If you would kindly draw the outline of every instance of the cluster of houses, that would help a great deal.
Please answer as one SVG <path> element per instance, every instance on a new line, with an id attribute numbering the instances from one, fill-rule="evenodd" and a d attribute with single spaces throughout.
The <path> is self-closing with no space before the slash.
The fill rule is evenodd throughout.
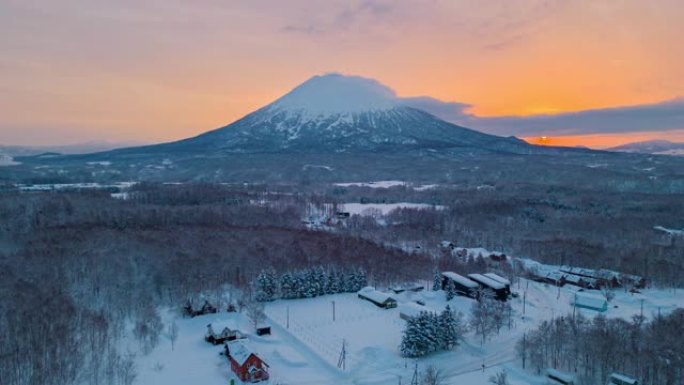
<path id="1" fill-rule="evenodd" d="M 566 266 L 562 266 L 558 268 L 545 265 L 539 265 L 542 266 L 528 271 L 530 279 L 540 282 L 549 283 L 558 286 L 563 286 L 566 284 L 574 285 L 582 288 L 598 290 L 604 288 L 612 288 L 629 287 L 639 289 L 646 287 L 646 280 L 640 276 L 620 273 L 615 271 L 604 269 L 591 269 Z"/>
<path id="2" fill-rule="evenodd" d="M 212 324 L 208 324 L 204 340 L 214 345 L 224 344 L 224 350 L 223 354 L 227 358 L 234 373 L 242 382 L 258 382 L 268 380 L 269 376 L 268 370 L 269 366 L 258 354 L 249 348 L 246 335 L 236 329 L 224 327 L 220 333 L 216 333 L 213 328 Z M 270 334 L 270 326 L 257 327 L 257 335 Z"/>
<path id="3" fill-rule="evenodd" d="M 217 308 L 211 305 L 206 299 L 201 307 L 195 308 L 189 299 L 186 304 L 183 308 L 183 316 L 194 317 L 207 314 L 212 314 L 217 312 Z"/>
<path id="4" fill-rule="evenodd" d="M 571 374 L 550 368 L 546 370 L 547 384 L 550 385 L 576 385 L 576 377 Z M 637 385 L 639 384 L 637 380 L 628 376 L 618 373 L 612 373 L 608 379 L 607 385 Z"/>
<path id="5" fill-rule="evenodd" d="M 204 337 L 205 341 L 214 345 L 224 345 L 224 351 L 223 353 L 229 362 L 232 372 L 243 382 L 248 382 L 252 383 L 269 380 L 269 375 L 268 370 L 269 366 L 256 352 L 250 349 L 247 341 L 247 335 L 239 330 L 231 328 L 227 326 L 217 333 L 213 328 L 211 323 L 207 325 L 207 330 Z M 217 309 L 211 305 L 208 301 L 205 301 L 203 307 L 194 310 L 189 300 L 183 309 L 187 316 L 194 317 L 206 314 L 216 313 Z M 271 334 L 271 329 L 269 325 L 265 324 L 260 324 L 256 326 L 256 334 L 260 336 Z M 228 312 L 235 312 L 234 305 L 229 305 Z"/>
<path id="6" fill-rule="evenodd" d="M 449 286 L 455 290 L 456 294 L 477 299 L 479 294 L 482 290 L 487 290 L 492 292 L 495 298 L 502 301 L 506 301 L 511 295 L 511 281 L 494 273 L 474 274 L 469 274 L 465 277 L 454 272 L 449 271 L 441 273 L 442 282 L 441 283 L 442 290 L 449 290 Z"/>

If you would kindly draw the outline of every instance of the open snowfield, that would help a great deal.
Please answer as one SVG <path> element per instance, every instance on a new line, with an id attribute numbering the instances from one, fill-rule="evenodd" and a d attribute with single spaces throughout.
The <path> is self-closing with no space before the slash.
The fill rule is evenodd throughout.
<path id="1" fill-rule="evenodd" d="M 577 287 L 567 286 L 560 288 L 522 279 L 511 288 L 521 296 L 511 301 L 515 314 L 512 329 L 505 328 L 482 346 L 479 338 L 470 333 L 458 348 L 414 361 L 401 358 L 398 349 L 404 322 L 398 317 L 402 306 L 419 299 L 424 301 L 428 309 L 441 311 L 447 303 L 443 292 L 404 293 L 395 296 L 399 303 L 399 308 L 384 310 L 351 294 L 330 295 L 310 299 L 280 300 L 267 304 L 266 313 L 273 327 L 273 335 L 260 337 L 254 334 L 248 321 L 243 315 L 226 312 L 189 319 L 178 317 L 179 337 L 173 351 L 169 339 L 164 337 L 159 345 L 150 355 L 138 357 L 138 383 L 171 385 L 190 384 L 225 384 L 233 377 L 225 357 L 218 355 L 223 348 L 205 343 L 203 337 L 208 323 L 212 323 L 216 331 L 228 326 L 236 327 L 248 335 L 249 344 L 270 366 L 271 384 L 356 384 L 391 385 L 410 382 L 414 363 L 423 371 L 429 364 L 440 368 L 447 379 L 446 384 L 486 385 L 490 375 L 505 369 L 513 385 L 543 385 L 545 380 L 522 371 L 515 349 L 515 344 L 527 330 L 532 329 L 542 321 L 563 314 L 573 314 L 572 302 Z M 639 295 L 620 290 L 609 306 L 606 316 L 628 318 L 641 312 L 642 302 L 644 315 L 649 318 L 660 312 L 664 314 L 684 305 L 684 297 L 675 291 L 645 290 Z M 468 315 L 474 300 L 457 296 L 447 304 Z M 337 368 L 343 338 L 347 343 L 346 371 Z M 599 313 L 589 310 L 577 310 L 591 318 Z M 332 304 L 335 300 L 335 320 L 332 319 Z M 289 329 L 286 321 L 289 308 Z M 527 302 L 523 316 L 523 301 Z M 133 344 L 129 349 L 134 350 L 138 347 Z"/>
<path id="2" fill-rule="evenodd" d="M 444 206 L 437 206 L 421 203 L 413 203 L 401 202 L 399 203 L 344 203 L 341 208 L 342 211 L 348 212 L 352 215 L 375 215 L 376 213 L 383 216 L 388 214 L 393 210 L 405 208 L 412 209 L 429 209 L 433 208 L 440 209 L 444 209 Z"/>

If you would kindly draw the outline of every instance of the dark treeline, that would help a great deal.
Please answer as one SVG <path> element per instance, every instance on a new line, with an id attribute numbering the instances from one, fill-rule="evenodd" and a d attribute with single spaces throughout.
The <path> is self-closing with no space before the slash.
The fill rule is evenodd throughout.
<path id="1" fill-rule="evenodd" d="M 684 228 L 684 194 L 633 193 L 611 190 L 599 192 L 579 187 L 549 187 L 519 184 L 505 185 L 493 184 L 478 186 L 454 186 L 418 191 L 405 187 L 382 189 L 347 187 L 337 187 L 327 191 L 331 200 L 339 202 L 416 202 L 442 205 L 443 209 L 422 210 L 406 209 L 395 210 L 389 217 L 390 226 L 380 225 L 369 217 L 353 216 L 345 232 L 379 241 L 397 244 L 408 241 L 419 244 L 424 248 L 435 250 L 440 241 L 447 240 L 464 247 L 483 247 L 516 256 L 525 256 L 548 264 L 565 264 L 593 268 L 608 268 L 647 277 L 649 282 L 661 286 L 684 286 L 684 237 L 668 239 L 654 230 L 654 225 L 677 229 Z"/>
<path id="2" fill-rule="evenodd" d="M 684 379 L 684 336 L 681 331 L 684 327 L 684 309 L 677 309 L 669 315 L 655 315 L 652 321 L 647 321 L 641 316 L 636 316 L 630 321 L 619 319 L 609 319 L 601 315 L 589 320 L 581 315 L 560 317 L 543 323 L 518 343 L 518 350 L 528 367 L 540 373 L 547 368 L 554 368 L 577 374 L 581 385 L 588 384 L 605 383 L 611 372 L 619 372 L 640 379 L 640 384 L 649 385 L 680 385 Z"/>
<path id="3" fill-rule="evenodd" d="M 144 186 L 136 188 L 126 200 L 113 199 L 105 192 L 77 192 L 3 193 L 0 203 L 0 283 L 3 295 L 0 299 L 0 382 L 4 385 L 27 384 L 130 384 L 135 377 L 134 357 L 115 348 L 122 335 L 132 335 L 139 343 L 141 352 L 150 351 L 159 341 L 164 328 L 158 310 L 161 306 L 180 307 L 187 299 L 200 293 L 218 302 L 228 285 L 248 290 L 250 283 L 265 266 L 279 272 L 302 270 L 309 266 L 325 266 L 364 270 L 371 281 L 381 284 L 430 276 L 431 262 L 427 257 L 408 254 L 356 236 L 308 230 L 301 225 L 303 206 L 294 198 L 280 197 L 264 205 L 263 194 L 246 194 L 243 189 L 201 185 L 197 186 Z"/>

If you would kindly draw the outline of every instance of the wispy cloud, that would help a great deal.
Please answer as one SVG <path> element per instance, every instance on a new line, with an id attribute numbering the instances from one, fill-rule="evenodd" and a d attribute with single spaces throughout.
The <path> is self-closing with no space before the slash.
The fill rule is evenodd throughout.
<path id="1" fill-rule="evenodd" d="M 468 112 L 469 104 L 454 102 L 447 102 L 427 97 L 419 98 L 405 98 L 406 103 L 412 106 L 426 111 L 445 120 L 461 125 L 498 135 L 534 136 L 541 135 L 569 135 L 608 134 L 657 131 L 664 131 L 684 129 L 684 97 L 677 98 L 657 103 L 571 112 L 566 113 L 523 116 L 478 117 Z"/>

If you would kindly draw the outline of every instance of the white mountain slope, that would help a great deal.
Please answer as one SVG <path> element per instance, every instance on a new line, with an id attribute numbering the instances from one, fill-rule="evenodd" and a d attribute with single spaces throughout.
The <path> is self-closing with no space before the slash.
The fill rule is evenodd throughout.
<path id="1" fill-rule="evenodd" d="M 146 147 L 145 151 L 162 151 L 238 153 L 289 152 L 328 153 L 426 150 L 473 151 L 528 153 L 533 147 L 515 138 L 504 138 L 485 134 L 443 121 L 425 112 L 403 105 L 391 89 L 371 79 L 337 74 L 330 74 L 313 77 L 274 102 L 225 127 L 183 141 L 157 146 Z"/>
<path id="2" fill-rule="evenodd" d="M 684 143 L 680 143 L 663 140 L 652 140 L 650 141 L 646 141 L 630 143 L 612 148 L 609 150 L 612 151 L 642 153 L 662 155 L 675 155 L 684 156 Z"/>

